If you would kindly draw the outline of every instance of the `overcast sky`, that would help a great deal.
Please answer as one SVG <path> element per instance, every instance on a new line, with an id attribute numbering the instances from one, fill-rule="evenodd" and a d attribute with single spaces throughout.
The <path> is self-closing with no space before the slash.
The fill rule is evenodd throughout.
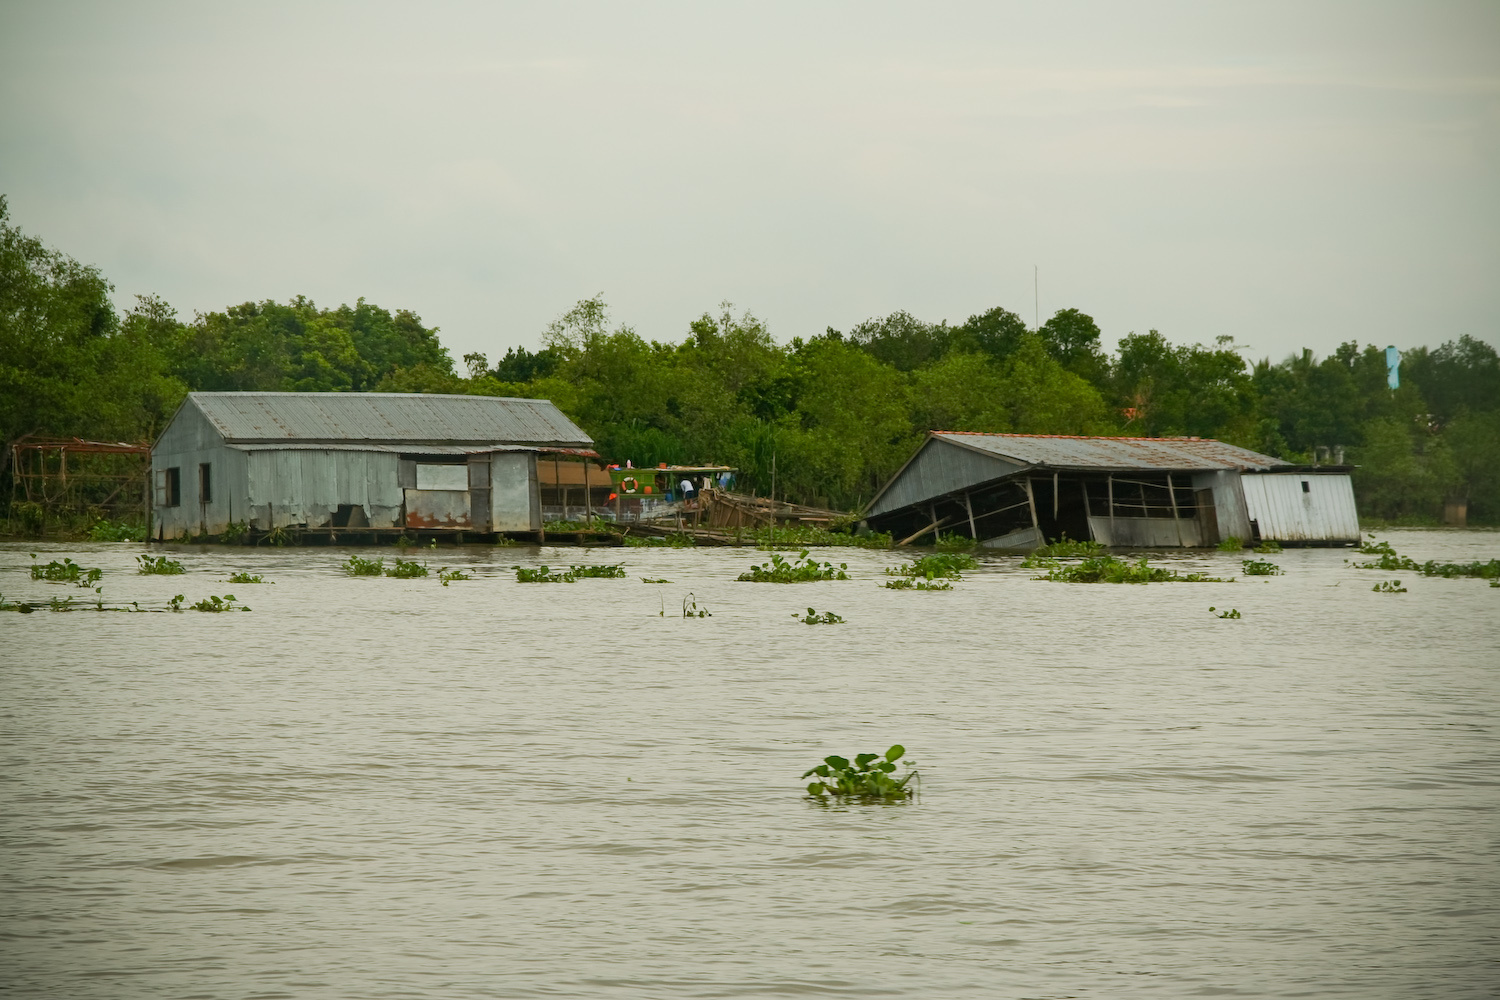
<path id="1" fill-rule="evenodd" d="M 306 295 L 325 306 L 359 298 L 420 313 L 457 355 L 536 345 L 543 326 L 579 299 L 603 292 L 614 318 L 652 339 L 681 339 L 691 319 L 726 299 L 761 316 L 781 341 L 904 309 L 924 319 L 956 321 L 999 304 L 1033 320 L 1033 266 L 1039 269 L 1039 315 L 1074 306 L 1095 316 L 1108 340 L 1154 328 L 1180 343 L 1231 335 L 1255 357 L 1361 342 L 1434 345 L 1464 333 L 1500 343 L 1500 3 L 858 3 L 88 4 L 0 0 L 0 184 L 15 223 L 106 273 L 123 307 L 141 293 L 162 294 L 184 317 L 248 300 Z"/>

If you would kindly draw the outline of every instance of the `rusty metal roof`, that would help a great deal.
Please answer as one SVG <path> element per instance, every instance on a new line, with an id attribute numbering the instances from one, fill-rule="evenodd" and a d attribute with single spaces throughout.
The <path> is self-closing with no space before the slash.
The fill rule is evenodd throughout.
<path id="1" fill-rule="evenodd" d="M 989 453 L 1026 465 L 1056 469 L 1180 470 L 1264 470 L 1287 467 L 1288 462 L 1212 439 L 1190 437 L 1144 438 L 1006 434 L 936 431 L 931 435 L 959 446 Z"/>
<path id="2" fill-rule="evenodd" d="M 193 392 L 188 398 L 230 444 L 276 444 L 281 443 L 475 445 L 504 444 L 588 448 L 594 441 L 548 400 L 521 399 L 463 395 L 387 393 Z"/>

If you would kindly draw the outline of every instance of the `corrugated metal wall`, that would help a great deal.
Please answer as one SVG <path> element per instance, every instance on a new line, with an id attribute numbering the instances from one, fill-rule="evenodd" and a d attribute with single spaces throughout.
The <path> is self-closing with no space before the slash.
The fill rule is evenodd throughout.
<path id="1" fill-rule="evenodd" d="M 1357 544 L 1360 540 L 1358 516 L 1350 477 L 1346 474 L 1294 473 L 1255 474 L 1245 473 L 1241 478 L 1248 514 L 1257 523 L 1260 538 L 1295 544 Z"/>
<path id="2" fill-rule="evenodd" d="M 929 438 L 908 465 L 896 477 L 866 513 L 866 517 L 875 517 L 910 505 L 993 480 L 1019 470 L 1021 466 L 948 443 L 938 438 Z"/>
<path id="3" fill-rule="evenodd" d="M 1219 471 L 1193 474 L 1192 484 L 1194 491 L 1211 490 L 1215 509 L 1214 514 L 1217 527 L 1217 537 L 1203 539 L 1201 545 L 1213 545 L 1229 537 L 1236 537 L 1245 542 L 1251 538 L 1252 532 L 1241 483 L 1241 474 L 1237 471 Z"/>
<path id="4" fill-rule="evenodd" d="M 250 525 L 259 530 L 292 526 L 323 527 L 329 525 L 341 504 L 363 506 L 371 528 L 401 527 L 402 490 L 398 484 L 398 456 L 393 453 L 296 449 L 250 451 L 248 468 Z"/>
<path id="5" fill-rule="evenodd" d="M 230 522 L 248 520 L 246 457 L 244 453 L 225 447 L 217 431 L 190 403 L 180 409 L 152 450 L 152 538 L 168 539 L 201 534 L 219 535 Z M 180 503 L 175 506 L 165 506 L 161 488 L 162 474 L 171 468 L 177 468 L 180 479 Z M 199 493 L 199 467 L 209 464 L 211 500 L 204 502 Z"/>

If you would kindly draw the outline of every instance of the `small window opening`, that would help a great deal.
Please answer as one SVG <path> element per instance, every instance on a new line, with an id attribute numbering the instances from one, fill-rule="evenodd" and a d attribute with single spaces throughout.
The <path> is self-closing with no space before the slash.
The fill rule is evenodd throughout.
<path id="1" fill-rule="evenodd" d="M 164 470 L 160 474 L 159 492 L 158 501 L 162 507 L 175 507 L 180 505 L 181 489 L 180 467 L 172 467 Z"/>
<path id="2" fill-rule="evenodd" d="M 1301 488 L 1303 493 L 1310 493 L 1310 486 L 1309 481 L 1303 480 L 1301 483 Z"/>
<path id="3" fill-rule="evenodd" d="M 206 504 L 212 502 L 212 486 L 211 463 L 203 463 L 198 466 L 198 492 L 199 502 Z"/>

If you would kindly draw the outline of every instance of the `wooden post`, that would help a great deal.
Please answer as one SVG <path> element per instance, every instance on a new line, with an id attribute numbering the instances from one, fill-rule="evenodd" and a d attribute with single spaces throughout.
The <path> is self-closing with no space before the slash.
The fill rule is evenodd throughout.
<path id="1" fill-rule="evenodd" d="M 1053 481 L 1053 517 L 1056 521 L 1059 511 L 1059 473 L 1054 472 Z"/>
<path id="2" fill-rule="evenodd" d="M 558 455 L 554 452 L 554 495 L 555 499 L 561 497 L 561 506 L 562 520 L 566 520 L 567 515 L 566 508 L 566 494 L 562 487 L 560 477 L 560 464 Z"/>
<path id="3" fill-rule="evenodd" d="M 1027 499 L 1034 529 L 1040 534 L 1039 523 L 1031 478 L 1029 475 L 1025 481 L 1026 487 Z"/>
<path id="4" fill-rule="evenodd" d="M 1114 544 L 1115 532 L 1115 506 L 1112 473 L 1108 477 L 1108 508 L 1112 541 L 1111 544 Z"/>
<path id="5" fill-rule="evenodd" d="M 1089 496 L 1088 496 L 1086 480 L 1080 478 L 1080 485 L 1084 504 L 1085 520 L 1085 525 L 1086 529 L 1089 533 L 1089 540 L 1093 539 L 1092 527 L 1090 521 L 1092 515 Z"/>
<path id="6" fill-rule="evenodd" d="M 591 522 L 593 517 L 591 499 L 591 482 L 590 484 L 591 463 L 586 457 L 583 461 L 584 475 L 585 506 L 586 512 L 586 523 Z"/>
<path id="7" fill-rule="evenodd" d="M 977 540 L 977 532 L 969 492 L 965 491 L 963 495 L 966 510 L 971 531 L 971 539 Z"/>
<path id="8" fill-rule="evenodd" d="M 1174 524 L 1178 538 L 1179 546 L 1185 547 L 1183 540 L 1178 506 L 1175 494 L 1175 489 L 1170 471 L 1167 475 L 1167 485 L 1173 514 Z"/>

